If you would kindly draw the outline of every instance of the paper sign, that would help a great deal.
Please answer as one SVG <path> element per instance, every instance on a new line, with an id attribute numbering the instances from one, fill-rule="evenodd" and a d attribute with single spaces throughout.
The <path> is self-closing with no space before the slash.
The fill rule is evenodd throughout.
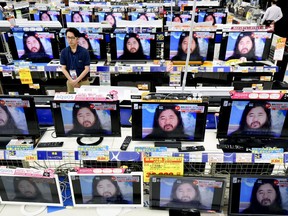
<path id="1" fill-rule="evenodd" d="M 33 84 L 33 82 L 31 74 L 30 69 L 26 68 L 20 68 L 19 70 L 19 74 L 21 82 L 21 84 Z"/>
<path id="2" fill-rule="evenodd" d="M 285 46 L 286 40 L 286 38 L 278 38 L 276 44 L 274 55 L 274 58 L 272 59 L 277 60 L 282 60 L 283 58 Z"/>
<path id="3" fill-rule="evenodd" d="M 183 175 L 184 169 L 184 161 L 183 157 L 144 157 L 143 163 L 144 181 L 145 182 L 149 182 L 149 179 L 150 175 L 167 175 L 174 176 L 172 175 L 178 176 Z"/>

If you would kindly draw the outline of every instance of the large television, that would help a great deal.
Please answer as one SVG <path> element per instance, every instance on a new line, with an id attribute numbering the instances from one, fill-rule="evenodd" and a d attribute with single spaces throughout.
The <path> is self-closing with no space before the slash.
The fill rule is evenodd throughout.
<path id="1" fill-rule="evenodd" d="M 270 216 L 288 215 L 288 199 L 287 195 L 288 187 L 288 180 L 287 176 L 248 175 L 231 175 L 230 180 L 228 215 L 235 216 L 242 216 L 246 215 L 253 216 L 265 216 L 272 215 Z"/>
<path id="2" fill-rule="evenodd" d="M 40 136 L 40 134 L 34 99 L 32 96 L 16 96 L 0 95 L 0 137 L 14 137 L 18 138 L 23 137 L 30 137 L 35 138 Z"/>
<path id="3" fill-rule="evenodd" d="M 214 53 L 215 37 L 215 32 L 200 32 L 196 31 L 198 32 L 193 32 L 193 41 L 191 45 L 190 61 L 200 62 L 208 60 L 213 60 Z M 177 61 L 186 61 L 189 39 L 189 32 L 168 32 L 165 37 L 164 48 L 164 58 L 168 60 Z"/>
<path id="4" fill-rule="evenodd" d="M 57 137 L 100 137 L 100 141 L 102 141 L 103 137 L 112 136 L 121 136 L 120 115 L 119 101 L 58 101 L 54 100 L 56 101 L 51 101 L 51 105 L 55 126 L 55 132 Z M 81 141 L 78 138 L 77 142 Z"/>
<path id="5" fill-rule="evenodd" d="M 37 12 L 32 14 L 30 14 L 31 18 L 31 20 L 40 21 L 59 21 L 62 25 L 62 17 L 61 10 L 37 10 Z"/>
<path id="6" fill-rule="evenodd" d="M 59 59 L 59 51 L 57 39 L 57 36 L 55 32 L 33 31 L 25 31 L 23 32 L 15 32 L 7 34 L 8 38 L 8 44 L 12 55 L 14 60 L 25 60 L 35 62 L 49 62 L 53 59 Z"/>
<path id="7" fill-rule="evenodd" d="M 223 99 L 221 102 L 221 106 L 219 114 L 219 120 L 217 130 L 217 138 L 223 139 L 223 145 L 226 142 L 230 144 L 240 144 L 246 147 L 263 147 L 267 146 L 276 147 L 284 147 L 287 145 L 288 133 L 288 115 L 287 111 L 288 105 L 288 101 L 255 99 Z"/>
<path id="8" fill-rule="evenodd" d="M 74 206 L 81 207 L 111 207 L 143 207 L 143 177 L 142 173 L 138 173 L 108 174 L 101 174 L 91 173 L 83 174 L 72 172 L 68 173 L 71 190 L 71 193 Z"/>
<path id="9" fill-rule="evenodd" d="M 115 33 L 111 35 L 111 56 L 112 60 L 119 60 L 124 61 L 135 60 L 139 60 L 143 61 L 148 60 L 152 60 L 156 59 L 156 34 L 150 33 Z"/>
<path id="10" fill-rule="evenodd" d="M 63 202 L 62 197 L 58 176 L 55 174 L 53 174 L 53 177 L 42 177 L 22 175 L 6 174 L 0 174 L 0 192 L 1 204 L 11 204 L 18 205 L 23 204 L 30 205 L 53 206 L 63 206 Z"/>
<path id="11" fill-rule="evenodd" d="M 208 21 L 212 22 L 212 25 L 219 24 L 226 24 L 227 20 L 227 13 L 225 12 L 212 12 L 204 11 L 200 11 L 197 13 L 196 22 L 200 23 L 203 22 L 208 22 Z"/>
<path id="12" fill-rule="evenodd" d="M 181 146 L 181 141 L 204 141 L 205 129 L 207 112 L 208 104 L 206 103 L 162 102 L 132 102 L 132 140 L 151 141 L 155 141 L 155 146 L 164 146 L 173 148 Z"/>
<path id="13" fill-rule="evenodd" d="M 149 192 L 150 207 L 154 209 L 174 209 L 185 210 L 192 209 L 205 212 L 212 211 L 220 212 L 224 204 L 224 199 L 226 184 L 226 180 L 222 178 L 210 177 L 193 177 L 173 176 L 175 177 L 167 176 L 151 176 L 150 179 L 150 194 Z"/>
<path id="14" fill-rule="evenodd" d="M 106 60 L 107 58 L 107 51 L 106 47 L 109 40 L 110 36 L 109 34 L 97 33 L 80 33 L 80 35 L 78 38 L 78 45 L 79 45 L 83 47 L 89 51 L 90 59 L 91 61 L 96 60 Z M 64 45 L 65 43 L 65 47 L 69 46 L 67 39 L 65 35 L 60 36 L 61 45 L 64 49 Z"/>
<path id="15" fill-rule="evenodd" d="M 219 59 L 222 60 L 238 59 L 242 58 L 246 58 L 247 61 L 262 61 L 268 60 L 273 33 L 269 32 L 262 32 L 254 31 L 256 32 L 248 31 L 242 32 L 235 32 L 223 33 L 223 36 L 221 44 Z"/>

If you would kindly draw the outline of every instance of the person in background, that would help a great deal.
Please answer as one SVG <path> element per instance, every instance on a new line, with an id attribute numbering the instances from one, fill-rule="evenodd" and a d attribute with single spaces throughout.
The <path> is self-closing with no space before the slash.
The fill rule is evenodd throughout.
<path id="1" fill-rule="evenodd" d="M 239 34 L 235 43 L 233 54 L 225 60 L 236 59 L 245 58 L 246 61 L 253 61 L 257 60 L 257 56 L 255 54 L 255 49 L 256 51 L 255 45 L 255 41 L 253 35 L 252 37 L 252 32 L 244 32 Z"/>
<path id="2" fill-rule="evenodd" d="M 181 111 L 177 110 L 176 105 L 169 105 L 167 106 L 163 105 L 159 105 L 156 109 L 155 111 L 153 123 L 153 128 L 152 132 L 145 137 L 145 139 L 151 139 L 159 137 L 167 137 L 167 138 L 171 137 L 188 138 L 188 135 L 184 133 L 184 128 L 183 121 L 181 115 Z"/>
<path id="3" fill-rule="evenodd" d="M 185 61 L 187 57 L 188 49 L 189 38 L 189 34 L 185 33 L 182 33 L 179 40 L 178 46 L 178 50 L 176 55 L 172 57 L 171 61 L 176 60 L 181 61 Z M 200 54 L 199 44 L 197 38 L 193 37 L 195 38 L 192 37 L 192 40 L 190 50 L 190 56 L 189 60 L 192 61 L 203 61 L 203 57 Z"/>
<path id="4" fill-rule="evenodd" d="M 92 187 L 92 199 L 91 199 L 86 203 L 89 204 L 131 204 L 130 202 L 124 199 L 117 181 L 113 180 L 111 176 L 96 176 L 93 178 Z"/>
<path id="5" fill-rule="evenodd" d="M 46 53 L 45 49 L 40 39 L 35 32 L 25 32 L 23 35 L 23 41 L 24 53 L 20 58 L 20 59 L 29 60 L 35 60 L 39 59 L 43 60 L 44 59 L 48 61 L 50 60 L 50 56 L 47 54 Z"/>
<path id="6" fill-rule="evenodd" d="M 139 38 L 137 34 L 133 33 L 129 33 L 125 35 L 123 46 L 124 53 L 117 59 L 122 60 L 143 60 L 147 59 L 147 57 L 144 53 L 142 45 Z"/>
<path id="7" fill-rule="evenodd" d="M 251 195 L 250 200 L 250 204 L 248 208 L 244 209 L 241 213 L 247 214 L 268 215 L 288 215 L 288 211 L 282 208 L 282 199 L 281 194 L 279 188 L 279 181 L 276 179 L 257 179 L 254 184 Z"/>
<path id="8" fill-rule="evenodd" d="M 277 6 L 277 4 L 278 0 L 272 0 L 271 2 L 271 6 L 266 10 L 264 15 L 261 21 L 262 24 L 268 26 L 272 25 L 270 24 L 274 24 L 278 21 L 283 17 L 283 14 L 281 8 Z"/>
<path id="9" fill-rule="evenodd" d="M 198 185 L 191 181 L 184 180 L 180 181 L 181 180 L 176 180 L 173 184 L 171 193 L 170 198 L 170 202 L 168 202 L 165 206 L 168 208 L 176 208 L 191 209 L 195 209 L 200 210 L 207 209 L 207 207 L 201 204 L 201 197 Z"/>

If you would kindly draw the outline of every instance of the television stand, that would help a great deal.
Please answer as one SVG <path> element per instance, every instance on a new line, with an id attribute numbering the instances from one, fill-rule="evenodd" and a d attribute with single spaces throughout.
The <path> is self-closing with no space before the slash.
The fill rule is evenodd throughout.
<path id="1" fill-rule="evenodd" d="M 82 138 L 85 138 L 83 137 L 77 137 L 77 140 L 76 141 L 78 145 L 83 146 L 96 146 L 100 144 L 103 140 L 103 137 L 99 137 L 99 138 L 96 142 L 90 143 L 86 143 L 82 142 Z"/>
<path id="2" fill-rule="evenodd" d="M 179 141 L 156 141 L 155 143 L 154 141 L 154 146 L 156 147 L 160 147 L 175 148 L 180 148 L 181 146 L 181 142 Z"/>

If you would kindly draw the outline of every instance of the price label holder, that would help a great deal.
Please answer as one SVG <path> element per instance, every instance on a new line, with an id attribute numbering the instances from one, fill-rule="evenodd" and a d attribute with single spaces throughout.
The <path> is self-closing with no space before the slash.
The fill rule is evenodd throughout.
<path id="1" fill-rule="evenodd" d="M 269 163 L 278 164 L 282 164 L 284 160 L 284 150 L 280 148 L 252 148 L 252 152 L 254 157 L 254 162 L 257 163 Z"/>
<path id="2" fill-rule="evenodd" d="M 144 157 L 143 163 L 144 181 L 145 182 L 149 182 L 149 179 L 150 175 L 168 175 L 172 176 L 174 175 L 178 176 L 183 175 L 184 171 L 184 161 L 183 157 Z"/>

